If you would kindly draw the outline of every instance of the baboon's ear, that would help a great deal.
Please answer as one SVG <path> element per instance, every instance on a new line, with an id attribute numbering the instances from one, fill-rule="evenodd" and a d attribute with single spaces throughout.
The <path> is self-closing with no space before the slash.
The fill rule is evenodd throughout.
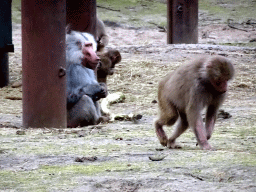
<path id="1" fill-rule="evenodd" d="M 72 30 L 71 31 L 71 27 L 69 23 L 66 27 L 66 34 L 70 34 Z"/>

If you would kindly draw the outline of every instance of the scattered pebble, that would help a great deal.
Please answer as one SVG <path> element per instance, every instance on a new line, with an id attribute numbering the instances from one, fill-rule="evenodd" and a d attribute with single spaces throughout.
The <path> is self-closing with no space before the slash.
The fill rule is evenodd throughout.
<path id="1" fill-rule="evenodd" d="M 241 83 L 235 86 L 238 86 L 236 87 L 243 88 L 247 88 L 251 87 L 247 84 L 245 83 Z"/>
<path id="2" fill-rule="evenodd" d="M 226 112 L 222 109 L 220 109 L 218 114 L 218 118 L 220 118 L 227 119 L 232 117 L 233 116 L 229 114 L 231 113 Z"/>
<path id="3" fill-rule="evenodd" d="M 22 86 L 22 81 L 17 81 L 13 83 L 11 87 L 13 88 L 17 88 Z"/>
<path id="4" fill-rule="evenodd" d="M 87 135 L 86 131 L 82 130 L 78 132 L 78 137 L 85 137 Z"/>
<path id="5" fill-rule="evenodd" d="M 79 158 L 81 157 L 76 157 L 75 160 L 75 162 L 79 162 L 90 161 L 96 161 L 97 159 L 97 157 L 95 156 L 91 156 L 93 157 L 83 157 Z"/>
<path id="6" fill-rule="evenodd" d="M 161 148 L 156 148 L 156 151 L 163 151 L 165 149 Z"/>
<path id="7" fill-rule="evenodd" d="M 25 131 L 23 130 L 17 130 L 16 133 L 16 135 L 25 135 Z"/>
<path id="8" fill-rule="evenodd" d="M 163 160 L 166 156 L 160 156 L 156 155 L 158 156 L 149 156 L 149 159 L 152 161 L 159 161 Z"/>

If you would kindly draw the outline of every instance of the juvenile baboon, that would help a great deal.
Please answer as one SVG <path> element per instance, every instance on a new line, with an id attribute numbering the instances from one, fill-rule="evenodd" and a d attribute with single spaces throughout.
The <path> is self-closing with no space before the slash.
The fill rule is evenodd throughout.
<path id="1" fill-rule="evenodd" d="M 197 141 L 200 147 L 205 150 L 211 150 L 212 148 L 208 142 L 211 137 L 216 119 L 216 115 L 219 108 L 225 99 L 228 83 L 228 82 L 234 75 L 234 68 L 231 62 L 223 56 L 213 56 L 211 57 L 202 57 L 180 67 L 172 73 L 167 75 L 159 84 L 158 93 L 159 108 L 160 110 L 159 117 L 155 122 L 155 127 L 156 133 L 161 144 L 170 148 L 178 148 L 174 141 L 189 127 L 191 127 L 197 139 Z M 169 139 L 163 129 L 164 125 L 170 126 L 174 124 L 179 118 L 179 122 L 174 132 Z M 207 106 L 205 127 L 204 128 L 201 112 Z"/>
<path id="2" fill-rule="evenodd" d="M 98 68 L 97 69 L 97 78 L 98 82 L 106 83 L 108 74 L 109 75 L 113 75 L 115 70 L 115 64 L 119 63 L 122 60 L 121 56 L 120 51 L 112 49 L 114 50 L 109 50 L 106 52 L 97 52 L 98 57 L 99 55 L 100 60 L 100 64 Z"/>
<path id="3" fill-rule="evenodd" d="M 103 21 L 98 18 L 97 18 L 96 22 L 96 26 L 97 34 L 96 32 L 97 42 L 97 51 L 103 51 L 104 47 L 106 47 L 107 46 L 109 41 L 109 37 L 106 32 L 105 26 L 103 22 Z"/>

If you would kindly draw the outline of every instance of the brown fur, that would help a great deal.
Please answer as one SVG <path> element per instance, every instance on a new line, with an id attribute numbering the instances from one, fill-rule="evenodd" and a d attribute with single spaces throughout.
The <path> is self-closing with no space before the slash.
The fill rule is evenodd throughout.
<path id="1" fill-rule="evenodd" d="M 109 40 L 109 36 L 107 35 L 104 23 L 98 18 L 97 17 L 96 26 L 97 34 L 96 32 L 97 42 L 97 51 L 103 51 L 104 49 L 108 44 Z"/>
<path id="2" fill-rule="evenodd" d="M 115 70 L 115 64 L 119 63 L 121 60 L 121 55 L 119 51 L 117 50 L 109 50 L 106 52 L 97 52 L 98 57 L 99 55 L 100 61 L 100 65 L 97 70 L 97 78 L 98 82 L 101 82 L 106 83 L 108 74 L 109 75 L 113 75 Z"/>
<path id="3" fill-rule="evenodd" d="M 167 75 L 159 84 L 158 95 L 160 113 L 158 118 L 155 123 L 155 127 L 157 135 L 161 144 L 170 148 L 176 148 L 175 140 L 189 127 L 191 127 L 195 134 L 200 148 L 208 150 L 213 148 L 207 143 L 211 136 L 219 107 L 224 101 L 227 89 L 227 83 L 234 75 L 234 68 L 231 62 L 222 56 L 215 56 L 211 57 L 202 57 L 180 67 L 172 73 Z M 174 124 L 179 118 L 179 122 L 172 136 L 169 139 L 163 129 L 164 125 L 170 126 Z M 204 128 L 201 113 L 204 107 L 207 107 L 206 120 L 205 126 Z"/>

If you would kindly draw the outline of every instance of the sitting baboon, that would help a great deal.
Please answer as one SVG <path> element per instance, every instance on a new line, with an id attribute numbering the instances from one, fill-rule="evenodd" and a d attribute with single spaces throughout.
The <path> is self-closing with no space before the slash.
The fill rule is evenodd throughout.
<path id="1" fill-rule="evenodd" d="M 98 83 L 95 76 L 94 71 L 98 65 L 100 58 L 96 54 L 96 42 L 91 34 L 72 31 L 67 29 L 66 40 L 66 51 L 67 73 L 67 123 L 68 127 L 73 127 L 90 125 L 97 124 L 102 121 L 107 120 L 101 114 L 100 107 L 98 103 L 98 100 L 107 96 L 107 91 L 106 87 L 104 83 Z"/>

